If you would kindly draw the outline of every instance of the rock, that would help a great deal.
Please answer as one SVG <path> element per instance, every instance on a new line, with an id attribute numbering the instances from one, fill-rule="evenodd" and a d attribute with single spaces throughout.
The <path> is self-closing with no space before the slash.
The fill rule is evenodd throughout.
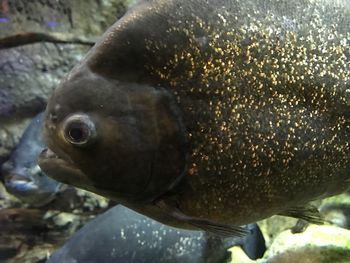
<path id="1" fill-rule="evenodd" d="M 76 193 L 77 197 L 81 198 L 82 206 L 77 209 L 80 209 L 83 211 L 93 211 L 99 209 L 107 209 L 109 205 L 109 200 L 104 197 L 98 195 L 81 189 L 76 189 Z M 76 212 L 78 210 L 76 209 L 75 209 Z"/>
<path id="2" fill-rule="evenodd" d="M 264 259 L 257 262 L 272 263 L 301 263 L 299 262 L 308 263 L 341 263 L 350 262 L 350 231 L 333 226 L 328 226 L 326 225 L 322 226 L 310 225 L 304 233 L 297 234 L 293 234 L 288 230 L 283 232 L 278 235 L 269 249 L 267 254 Z"/>
<path id="3" fill-rule="evenodd" d="M 47 98 L 63 77 L 79 60 L 87 50 L 87 46 L 67 45 L 57 45 L 49 43 L 40 43 L 8 49 L 4 49 L 0 50 L 0 119 L 6 119 L 14 117 L 31 117 L 45 108 Z"/>
<path id="4" fill-rule="evenodd" d="M 252 263 L 257 262 L 257 261 L 249 259 L 249 258 L 240 247 L 234 247 L 229 250 L 231 253 L 231 263 Z"/>
<path id="5" fill-rule="evenodd" d="M 13 208 L 6 209 L 0 209 L 0 259 L 7 261 L 15 255 L 28 250 L 24 247 L 29 247 L 35 244 L 39 246 L 43 244 L 45 239 L 49 243 L 50 243 L 46 238 L 46 234 L 48 230 L 46 223 L 42 220 L 43 212 L 39 210 L 35 209 Z"/>
<path id="6" fill-rule="evenodd" d="M 38 262 L 45 259 L 46 257 L 63 244 L 65 240 L 69 238 L 72 234 L 84 225 L 98 213 L 104 211 L 100 208 L 93 211 L 86 212 L 76 209 L 80 204 L 72 202 L 72 207 L 65 207 L 66 212 L 55 210 L 50 206 L 38 209 L 26 208 L 4 208 L 0 210 L 0 262 L 23 262 Z M 71 208 L 75 208 L 75 211 L 71 211 Z"/>
<path id="7" fill-rule="evenodd" d="M 238 247 L 232 248 L 232 263 L 289 263 L 304 262 L 308 263 L 343 262 L 341 263 L 350 262 L 350 231 L 335 227 L 338 226 L 349 229 L 350 225 L 350 196 L 348 192 L 343 194 L 324 199 L 325 200 L 313 202 L 313 205 L 318 206 L 320 211 L 327 221 L 337 226 L 323 226 L 309 225 L 304 233 L 296 234 L 292 234 L 290 230 L 297 223 L 296 219 L 278 216 L 274 216 L 258 223 L 264 235 L 268 249 L 264 259 L 253 261 L 246 257 Z"/>
<path id="8" fill-rule="evenodd" d="M 2 2 L 7 2 L 7 7 L 5 12 L 1 12 L 3 17 L 7 18 L 7 23 L 1 23 L 0 37 L 6 35 L 13 34 L 13 32 L 34 31 L 38 31 L 43 32 L 48 31 L 67 32 L 68 29 L 78 34 L 93 35 L 98 35 L 125 12 L 125 8 L 129 4 L 130 0 L 106 0 L 102 1 L 96 0 L 87 0 L 83 1 L 77 0 L 46 0 L 32 1 L 22 0 L 10 1 L 6 0 Z"/>
<path id="9" fill-rule="evenodd" d="M 1 181 L 0 184 L 0 210 L 9 207 L 20 207 L 22 204 L 20 200 L 19 200 L 15 197 L 7 192 L 5 187 Z"/>
<path id="10" fill-rule="evenodd" d="M 320 206 L 320 211 L 328 222 L 343 228 L 350 229 L 350 197 L 349 193 L 345 193 L 340 195 L 329 198 L 323 200 L 321 205 Z"/>
<path id="11" fill-rule="evenodd" d="M 287 217 L 277 216 L 273 216 L 271 217 L 266 219 L 259 222 L 258 223 L 259 226 L 264 235 L 264 237 L 266 242 L 266 246 L 269 247 L 272 243 L 275 237 L 281 232 L 292 228 L 296 224 L 297 220 L 298 219 Z"/>

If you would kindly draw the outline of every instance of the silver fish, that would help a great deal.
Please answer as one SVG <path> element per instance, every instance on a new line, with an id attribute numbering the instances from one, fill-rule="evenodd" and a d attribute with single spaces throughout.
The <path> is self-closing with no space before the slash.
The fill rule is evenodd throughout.
<path id="1" fill-rule="evenodd" d="M 9 160 L 2 165 L 2 175 L 4 176 L 5 186 L 8 191 L 19 199 L 34 206 L 42 206 L 52 201 L 62 184 L 46 176 L 41 170 L 37 162 L 37 158 L 40 153 L 45 147 L 42 136 L 42 127 L 44 115 L 43 113 L 39 113 L 31 122 L 24 132 L 19 143 L 11 155 Z"/>

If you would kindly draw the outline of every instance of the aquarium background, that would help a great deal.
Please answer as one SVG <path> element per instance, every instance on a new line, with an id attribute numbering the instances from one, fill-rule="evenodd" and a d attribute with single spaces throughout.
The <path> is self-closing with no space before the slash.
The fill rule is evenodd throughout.
<path id="1" fill-rule="evenodd" d="M 48 96 L 64 76 L 84 55 L 105 30 L 126 12 L 127 8 L 135 2 L 119 0 L 0 0 L 0 166 L 7 161 L 18 143 L 25 129 L 35 115 L 44 110 Z M 76 231 L 89 221 L 116 204 L 106 199 L 85 191 L 68 186 L 62 186 L 51 202 L 44 205 L 31 204 L 21 201 L 5 189 L 3 174 L 0 175 L 0 262 L 45 262 L 53 252 L 60 248 Z M 350 262 L 350 195 L 346 194 L 315 203 L 329 222 L 323 226 L 310 225 L 304 232 L 293 234 L 291 230 L 298 220 L 275 216 L 259 223 L 265 238 L 268 249 L 263 259 L 250 260 L 238 245 L 231 249 L 231 259 L 219 259 L 228 262 L 282 262 L 328 262 Z M 175 253 L 167 262 L 175 262 L 179 255 Z M 212 257 L 203 257 L 203 262 L 212 262 Z M 101 253 L 101 262 L 105 262 Z"/>

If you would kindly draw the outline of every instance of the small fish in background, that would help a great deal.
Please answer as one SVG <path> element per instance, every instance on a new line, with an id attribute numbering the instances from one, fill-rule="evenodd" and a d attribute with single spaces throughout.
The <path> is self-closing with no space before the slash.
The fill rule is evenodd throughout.
<path id="1" fill-rule="evenodd" d="M 61 185 L 60 183 L 46 176 L 41 170 L 37 163 L 37 158 L 39 154 L 45 146 L 43 140 L 42 133 L 43 113 L 39 113 L 31 122 L 24 132 L 20 140 L 18 145 L 12 153 L 9 160 L 2 165 L 2 173 L 7 191 L 15 196 L 22 201 L 36 207 L 38 207 L 46 204 L 53 200 Z"/>
<path id="2" fill-rule="evenodd" d="M 346 202 L 334 202 L 332 203 L 327 203 L 323 204 L 320 208 L 320 211 L 323 215 L 326 220 L 332 224 L 342 228 L 349 229 L 350 229 L 350 203 Z"/>
<path id="3" fill-rule="evenodd" d="M 70 238 L 65 244 L 48 259 L 47 263 L 76 262 L 101 262 L 108 263 L 117 262 L 140 263 L 144 262 L 163 263 L 169 262 L 194 263 L 211 262 L 209 263 L 222 262 L 229 262 L 230 254 L 227 250 L 234 246 L 241 246 L 245 253 L 252 259 L 256 259 L 262 257 L 266 249 L 264 237 L 256 224 L 247 225 L 247 228 L 251 230 L 250 234 L 243 238 L 221 238 L 210 236 L 203 232 L 186 230 L 169 227 L 133 211 L 121 205 L 117 205 L 87 224 Z"/>

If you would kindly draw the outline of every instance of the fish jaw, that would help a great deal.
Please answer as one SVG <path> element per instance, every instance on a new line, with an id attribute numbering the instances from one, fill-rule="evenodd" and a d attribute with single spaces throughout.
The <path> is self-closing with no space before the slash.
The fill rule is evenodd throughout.
<path id="1" fill-rule="evenodd" d="M 6 189 L 12 194 L 22 201 L 31 205 L 35 207 L 40 207 L 45 205 L 52 201 L 55 197 L 56 192 L 47 191 L 40 189 L 33 181 L 21 180 L 19 177 L 17 180 L 13 180 L 6 182 Z"/>
<path id="2" fill-rule="evenodd" d="M 112 191 L 102 190 L 95 186 L 94 182 L 81 170 L 70 160 L 62 157 L 58 155 L 49 148 L 45 148 L 41 153 L 38 158 L 38 163 L 43 172 L 54 180 L 86 190 L 106 197 L 115 200 L 119 200 L 119 197 L 115 195 Z"/>
<path id="3" fill-rule="evenodd" d="M 32 174 L 32 169 L 14 167 L 9 163 L 5 163 L 2 169 L 3 174 L 4 172 L 5 186 L 7 191 L 18 198 L 18 199 L 35 207 L 39 207 L 45 205 L 53 200 L 61 185 L 50 178 L 45 178 L 43 183 L 36 180 L 36 174 Z"/>
<path id="4" fill-rule="evenodd" d="M 40 154 L 38 158 L 38 163 L 40 167 L 43 171 L 46 174 L 50 177 L 58 181 L 68 184 L 76 185 L 79 182 L 86 182 L 87 176 L 70 161 L 59 156 L 47 147 Z"/>

